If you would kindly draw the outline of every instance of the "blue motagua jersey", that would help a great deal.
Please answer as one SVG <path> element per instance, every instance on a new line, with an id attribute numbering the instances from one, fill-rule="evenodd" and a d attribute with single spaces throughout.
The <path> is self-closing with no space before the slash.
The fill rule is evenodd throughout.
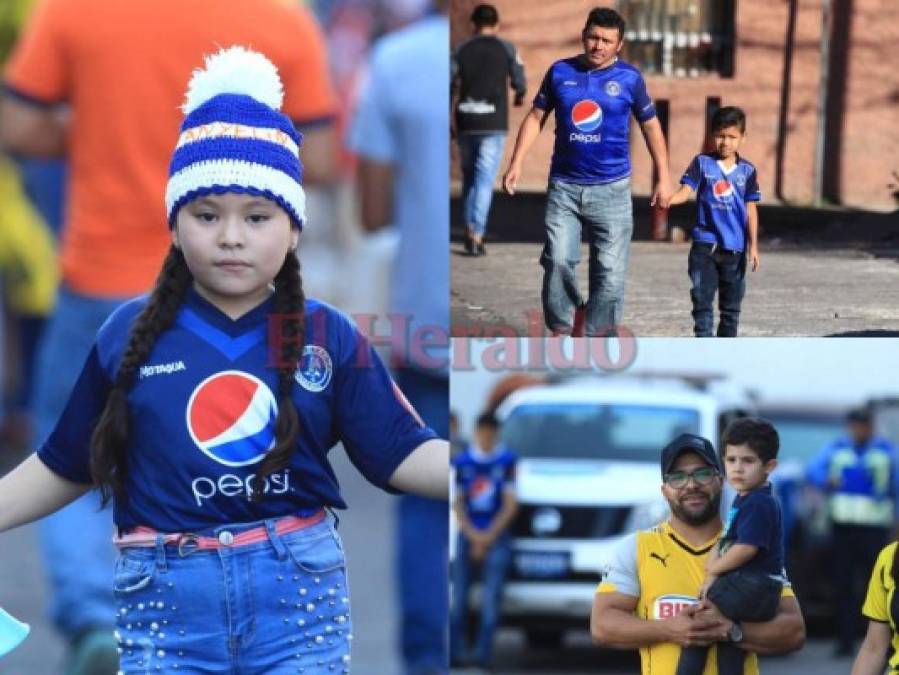
<path id="1" fill-rule="evenodd" d="M 762 200 L 755 167 L 745 159 L 738 157 L 737 162 L 727 172 L 715 154 L 701 154 L 694 158 L 680 181 L 695 190 L 698 210 L 697 222 L 692 235 L 695 241 L 719 245 L 726 250 L 745 251 L 747 216 L 746 202 Z"/>
<path id="2" fill-rule="evenodd" d="M 274 444 L 274 425 L 278 410 L 277 375 L 268 339 L 272 308 L 271 299 L 234 321 L 191 289 L 172 327 L 160 336 L 128 395 L 129 427 L 127 502 L 114 502 L 114 519 L 122 531 L 142 524 L 164 532 L 197 531 L 214 526 L 295 514 L 326 506 L 346 508 L 327 456 L 329 448 L 342 441 L 353 463 L 369 481 L 386 489 L 391 474 L 416 446 L 437 436 L 419 420 L 366 340 L 343 314 L 324 304 L 309 299 L 306 304 L 306 347 L 294 377 L 293 400 L 299 419 L 299 437 L 289 466 L 266 479 L 264 501 L 252 504 L 251 480 L 260 461 Z M 147 300 L 143 297 L 123 305 L 104 324 L 56 428 L 37 453 L 50 469 L 70 481 L 90 482 L 89 451 L 91 434 L 105 403 L 128 340 L 129 329 Z"/>
<path id="3" fill-rule="evenodd" d="M 654 103 L 648 96 L 642 74 L 634 67 L 619 60 L 604 69 L 590 69 L 578 56 L 555 62 L 547 72 L 532 105 L 541 110 L 555 112 L 555 141 L 550 173 L 550 179 L 579 184 L 604 184 L 630 176 L 629 141 L 630 136 L 629 121 L 632 113 L 641 124 L 656 116 Z"/>
<path id="4" fill-rule="evenodd" d="M 500 445 L 488 454 L 472 447 L 468 448 L 452 460 L 456 471 L 456 483 L 459 494 L 463 497 L 466 512 L 474 527 L 480 530 L 487 529 L 501 508 L 503 491 L 514 486 L 516 455 L 504 446 Z"/>

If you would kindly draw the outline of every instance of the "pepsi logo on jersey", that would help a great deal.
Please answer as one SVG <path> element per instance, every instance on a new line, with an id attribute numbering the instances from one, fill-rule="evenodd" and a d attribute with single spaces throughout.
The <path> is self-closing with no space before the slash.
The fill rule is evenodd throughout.
<path id="1" fill-rule="evenodd" d="M 603 116 L 602 110 L 598 103 L 590 99 L 584 99 L 579 101 L 572 107 L 571 114 L 571 121 L 574 127 L 578 131 L 572 132 L 569 136 L 569 141 L 590 142 L 600 142 L 601 138 L 600 134 L 583 133 L 595 131 L 602 124 Z"/>

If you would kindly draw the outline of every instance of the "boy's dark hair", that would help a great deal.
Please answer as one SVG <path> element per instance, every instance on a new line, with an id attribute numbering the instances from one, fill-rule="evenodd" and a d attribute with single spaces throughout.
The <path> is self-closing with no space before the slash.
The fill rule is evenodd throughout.
<path id="1" fill-rule="evenodd" d="M 582 34 L 586 34 L 592 26 L 596 26 L 604 28 L 614 28 L 618 29 L 619 35 L 619 40 L 623 39 L 626 26 L 626 22 L 619 13 L 610 8 L 596 7 L 589 12 L 588 16 L 583 29 Z"/>
<path id="2" fill-rule="evenodd" d="M 743 417 L 735 420 L 729 424 L 723 433 L 721 446 L 721 457 L 725 457 L 727 445 L 745 445 L 756 454 L 763 463 L 776 458 L 779 450 L 779 436 L 777 431 L 771 423 L 761 418 L 753 417 Z"/>
<path id="3" fill-rule="evenodd" d="M 499 428 L 499 422 L 494 413 L 489 411 L 481 414 L 477 419 L 476 424 L 476 428 L 485 427 L 489 427 L 495 429 Z"/>
<path id="4" fill-rule="evenodd" d="M 738 127 L 741 133 L 745 133 L 746 121 L 746 116 L 744 112 L 741 108 L 733 106 L 727 106 L 718 109 L 712 116 L 711 125 L 711 131 L 714 133 L 721 129 L 729 127 Z"/>
<path id="5" fill-rule="evenodd" d="M 471 16 L 471 20 L 477 28 L 496 26 L 499 22 L 499 17 L 497 9 L 493 5 L 487 4 L 479 4 L 473 9 Z"/>
<path id="6" fill-rule="evenodd" d="M 104 506 L 113 497 L 121 501 L 127 500 L 125 489 L 128 474 L 127 453 L 129 430 L 128 392 L 133 386 L 140 368 L 148 357 L 160 335 L 172 325 L 193 279 L 181 251 L 173 245 L 169 251 L 148 302 L 136 319 L 103 411 L 92 435 L 90 465 L 92 477 L 99 488 Z M 294 381 L 294 374 L 305 344 L 305 301 L 296 254 L 290 251 L 274 280 L 273 312 L 281 315 L 281 354 L 276 356 L 279 364 L 278 413 L 275 423 L 276 444 L 266 455 L 258 467 L 252 488 L 254 501 L 261 501 L 266 477 L 288 466 L 299 430 L 298 416 L 291 397 Z"/>

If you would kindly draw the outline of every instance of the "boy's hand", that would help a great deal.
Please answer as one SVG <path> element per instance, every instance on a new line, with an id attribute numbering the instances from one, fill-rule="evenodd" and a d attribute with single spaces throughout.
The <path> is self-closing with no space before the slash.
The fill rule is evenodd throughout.
<path id="1" fill-rule="evenodd" d="M 716 581 L 717 577 L 716 575 L 707 574 L 706 578 L 699 590 L 699 597 L 701 600 L 705 600 L 708 591 L 711 585 Z"/>
<path id="2" fill-rule="evenodd" d="M 520 175 L 520 168 L 514 165 L 510 165 L 503 177 L 502 183 L 504 191 L 510 195 L 514 195 L 516 186 Z"/>
<path id="3" fill-rule="evenodd" d="M 750 265 L 752 273 L 758 270 L 760 266 L 760 258 L 757 246 L 751 246 L 748 252 L 748 261 Z"/>

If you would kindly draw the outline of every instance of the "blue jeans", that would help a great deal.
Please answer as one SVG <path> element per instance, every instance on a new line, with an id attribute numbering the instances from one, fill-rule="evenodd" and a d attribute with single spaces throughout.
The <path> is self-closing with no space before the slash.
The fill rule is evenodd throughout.
<path id="1" fill-rule="evenodd" d="M 16 161 L 24 190 L 28 198 L 38 211 L 57 239 L 61 231 L 64 220 L 64 212 L 67 188 L 68 172 L 67 161 L 55 159 L 38 159 L 19 157 Z"/>
<path id="2" fill-rule="evenodd" d="M 123 548 L 116 563 L 114 576 L 117 628 L 115 633 L 121 653 L 120 668 L 125 675 L 225 673 L 283 675 L 301 672 L 307 675 L 332 675 L 349 672 L 351 629 L 349 599 L 344 555 L 338 534 L 326 520 L 301 530 L 280 535 L 275 532 L 276 519 L 256 523 L 217 527 L 205 534 L 213 537 L 226 530 L 235 533 L 265 524 L 269 537 L 261 542 L 212 550 L 167 546 Z"/>
<path id="3" fill-rule="evenodd" d="M 567 334 L 572 330 L 574 309 L 584 303 L 578 287 L 575 269 L 580 260 L 581 227 L 586 229 L 589 245 L 589 291 L 586 306 L 585 334 L 589 336 L 607 334 L 611 327 L 619 325 L 622 315 L 630 242 L 633 230 L 633 222 L 630 177 L 609 184 L 597 185 L 581 185 L 552 180 L 549 185 L 546 215 L 546 241 L 540 261 L 545 270 L 542 294 L 545 321 L 549 330 Z"/>
<path id="4" fill-rule="evenodd" d="M 448 531 L 449 511 L 447 502 L 405 494 L 399 501 L 397 570 L 401 612 L 401 646 L 405 670 L 408 675 L 427 672 L 448 673 Z M 449 426 L 448 379 L 444 376 L 434 376 L 406 367 L 398 372 L 397 383 L 412 405 L 427 424 L 442 438 L 448 438 Z"/>
<path id="5" fill-rule="evenodd" d="M 460 134 L 458 139 L 463 177 L 463 213 L 467 227 L 472 234 L 479 236 L 484 235 L 493 194 L 493 186 L 503 153 L 506 134 L 502 133 L 492 134 Z"/>
<path id="6" fill-rule="evenodd" d="M 85 629 L 97 626 L 112 626 L 114 614 L 114 604 L 111 592 L 111 575 L 115 554 L 111 541 L 113 530 L 111 509 L 99 511 L 100 500 L 97 492 L 91 492 L 39 523 L 39 537 L 43 562 L 50 581 L 50 616 L 58 628 L 69 640 Z M 42 443 L 53 429 L 65 406 L 101 325 L 112 311 L 127 299 L 91 299 L 61 287 L 54 311 L 48 322 L 38 349 L 33 406 L 36 448 Z"/>
<path id="7" fill-rule="evenodd" d="M 695 337 L 711 337 L 714 322 L 713 307 L 715 292 L 719 297 L 719 323 L 717 333 L 717 337 L 736 337 L 742 300 L 745 292 L 746 257 L 743 251 L 736 252 L 723 250 L 708 244 L 694 242 L 690 250 L 688 261 L 688 272 L 692 286 L 690 294 L 693 306 L 694 330 Z"/>
<path id="8" fill-rule="evenodd" d="M 505 533 L 498 537 L 482 562 L 482 586 L 480 622 L 474 655 L 476 661 L 483 665 L 489 664 L 492 655 L 494 635 L 499 620 L 503 587 L 511 558 L 511 540 L 509 534 Z M 453 588 L 453 597 L 451 621 L 451 652 L 454 660 L 461 660 L 465 655 L 466 650 L 468 598 L 471 581 L 471 574 L 474 564 L 470 559 L 470 545 L 468 539 L 460 533 L 452 570 Z"/>

